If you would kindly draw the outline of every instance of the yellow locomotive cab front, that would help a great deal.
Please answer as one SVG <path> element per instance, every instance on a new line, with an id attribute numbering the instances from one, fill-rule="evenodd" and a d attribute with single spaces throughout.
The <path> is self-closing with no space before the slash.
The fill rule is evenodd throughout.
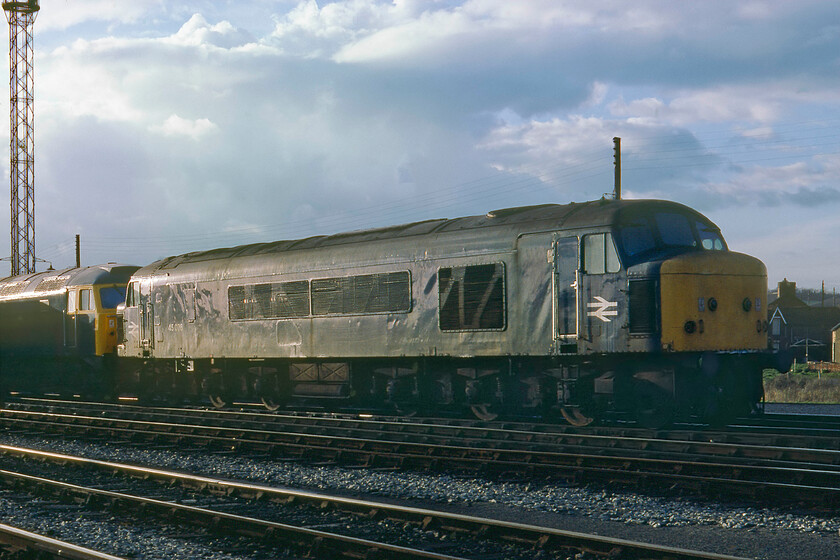
<path id="1" fill-rule="evenodd" d="M 765 350 L 767 346 L 767 316 L 766 309 L 767 277 L 766 268 L 760 260 L 740 253 L 714 251 L 685 254 L 665 261 L 661 268 L 662 347 L 670 351 L 734 351 Z"/>

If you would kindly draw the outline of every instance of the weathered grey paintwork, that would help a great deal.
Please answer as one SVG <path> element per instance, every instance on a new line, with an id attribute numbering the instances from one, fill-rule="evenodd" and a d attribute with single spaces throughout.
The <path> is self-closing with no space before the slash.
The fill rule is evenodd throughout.
<path id="1" fill-rule="evenodd" d="M 495 211 L 483 216 L 422 222 L 398 227 L 192 253 L 160 260 L 139 270 L 131 279 L 140 286 L 140 300 L 124 309 L 126 341 L 121 356 L 163 358 L 348 358 L 446 356 L 456 357 L 541 356 L 651 350 L 656 345 L 652 337 L 631 337 L 627 335 L 626 270 L 590 276 L 581 271 L 577 251 L 556 251 L 558 241 L 577 248 L 581 235 L 611 231 L 620 213 L 629 208 L 666 208 L 696 215 L 690 208 L 670 202 L 602 200 L 578 204 L 537 206 Z M 410 271 L 412 308 L 406 313 L 241 321 L 229 320 L 228 288 L 235 285 L 325 278 L 395 271 Z M 440 267 L 505 263 L 506 323 L 504 330 L 444 332 L 439 328 L 437 277 Z M 570 297 L 557 298 L 560 289 L 572 290 Z"/>

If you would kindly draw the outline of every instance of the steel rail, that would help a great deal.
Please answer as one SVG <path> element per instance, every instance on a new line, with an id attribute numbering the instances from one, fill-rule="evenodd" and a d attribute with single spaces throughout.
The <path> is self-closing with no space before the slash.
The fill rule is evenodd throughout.
<path id="1" fill-rule="evenodd" d="M 613 433 L 580 433 L 536 431 L 520 426 L 501 427 L 468 425 L 455 427 L 424 422 L 414 423 L 402 421 L 372 419 L 320 417 L 313 418 L 285 417 L 264 414 L 243 418 L 237 415 L 236 420 L 207 418 L 200 414 L 185 414 L 179 410 L 163 412 L 143 408 L 125 413 L 120 410 L 105 412 L 111 418 L 146 421 L 150 418 L 163 418 L 167 423 L 188 421 L 196 425 L 235 429 L 245 429 L 260 432 L 272 430 L 308 434 L 323 434 L 329 429 L 328 435 L 380 440 L 385 432 L 392 441 L 449 444 L 456 438 L 459 445 L 473 445 L 485 448 L 580 453 L 595 452 L 614 455 L 636 452 L 638 457 L 677 458 L 692 454 L 698 458 L 711 457 L 731 463 L 755 460 L 763 465 L 803 467 L 807 464 L 816 464 L 821 468 L 831 470 L 831 465 L 840 467 L 840 451 L 834 440 L 823 441 L 824 447 L 804 447 L 794 441 L 789 445 L 775 445 L 766 438 L 758 438 L 760 443 L 737 441 L 716 434 L 700 435 L 690 432 L 681 438 L 671 434 L 664 438 L 657 434 L 654 438 L 648 433 L 617 436 Z"/>
<path id="2" fill-rule="evenodd" d="M 840 472 L 814 469 L 771 467 L 600 455 L 492 449 L 447 445 L 408 443 L 381 440 L 315 435 L 252 432 L 248 430 L 198 426 L 59 415 L 48 413 L 24 413 L 41 419 L 9 418 L 5 410 L 0 415 L 0 421 L 54 433 L 69 429 L 88 434 L 117 436 L 131 442 L 154 443 L 163 438 L 179 444 L 187 442 L 210 448 L 245 451 L 346 462 L 351 461 L 358 465 L 400 468 L 464 470 L 494 474 L 515 473 L 519 475 L 561 477 L 577 482 L 613 482 L 627 484 L 653 484 L 659 488 L 664 483 L 709 494 L 737 494 L 777 502 L 832 506 L 840 502 Z M 59 420 L 66 420 L 70 424 L 60 425 Z"/>
<path id="3" fill-rule="evenodd" d="M 0 446 L 0 452 L 64 464 L 73 463 L 83 466 L 145 479 L 155 479 L 168 483 L 176 483 L 191 489 L 227 496 L 234 496 L 251 499 L 263 499 L 286 504 L 296 503 L 314 505 L 322 508 L 328 505 L 341 511 L 371 518 L 383 518 L 416 524 L 424 529 L 433 529 L 476 536 L 482 538 L 530 545 L 543 551 L 556 552 L 572 548 L 603 556 L 627 558 L 665 558 L 673 560 L 735 560 L 739 557 L 709 552 L 690 550 L 564 530 L 419 508 L 300 490 L 284 489 L 258 484 L 219 479 L 154 468 L 90 459 L 43 451 L 9 446 Z M 111 496 L 112 492 L 96 490 L 97 495 Z M 66 483 L 59 483 L 61 489 L 67 489 Z"/>
<path id="4" fill-rule="evenodd" d="M 812 430 L 835 431 L 840 430 L 840 415 L 818 415 L 786 413 L 766 413 L 759 417 L 753 418 L 738 419 L 734 424 L 738 426 L 744 426 L 750 428 L 760 427 L 760 428 L 800 430 Z"/>
<path id="5" fill-rule="evenodd" d="M 726 429 L 711 430 L 704 426 L 691 427 L 682 425 L 666 430 L 652 430 L 625 425 L 574 427 L 563 424 L 518 420 L 483 422 L 454 417 L 440 418 L 397 417 L 363 413 L 335 413 L 288 411 L 273 413 L 238 410 L 222 410 L 198 408 L 154 408 L 125 404 L 79 402 L 30 398 L 21 398 L 9 405 L 37 411 L 47 409 L 51 411 L 87 411 L 99 414 L 111 414 L 130 419 L 147 419 L 153 416 L 171 421 L 190 421 L 194 423 L 239 427 L 250 423 L 256 427 L 289 430 L 294 426 L 311 429 L 322 429 L 328 426 L 369 426 L 394 432 L 460 437 L 469 432 L 484 439 L 523 441 L 546 441 L 552 443 L 564 440 L 594 441 L 598 435 L 609 440 L 670 441 L 690 443 L 738 444 L 758 448 L 758 455 L 766 448 L 790 448 L 840 450 L 840 430 L 805 431 L 793 428 L 768 429 L 757 425 L 733 425 Z M 492 434 L 499 437 L 488 438 Z"/>
<path id="6" fill-rule="evenodd" d="M 373 557 L 376 553 L 397 560 L 464 560 L 459 557 L 394 545 L 286 524 L 274 522 L 193 506 L 82 486 L 4 470 L 0 470 L 0 480 L 3 484 L 30 492 L 37 490 L 64 500 L 87 505 L 96 505 L 114 510 L 119 509 L 168 517 L 174 520 L 211 528 L 217 532 L 296 545 L 319 557 L 360 559 Z"/>
<path id="7" fill-rule="evenodd" d="M 145 427 L 149 436 L 154 433 L 194 435 L 203 433 L 222 438 L 235 439 L 238 445 L 286 445 L 308 440 L 313 450 L 319 441 L 343 442 L 342 448 L 356 451 L 366 449 L 377 450 L 383 442 L 413 450 L 416 456 L 420 449 L 425 449 L 421 456 L 445 457 L 446 453 L 428 453 L 434 449 L 480 449 L 484 453 L 494 452 L 497 462 L 515 453 L 532 455 L 530 462 L 535 465 L 540 457 L 566 457 L 589 458 L 597 457 L 604 461 L 612 459 L 665 462 L 676 461 L 682 464 L 688 461 L 698 463 L 696 468 L 719 469 L 725 465 L 753 471 L 757 468 L 770 473 L 772 469 L 786 469 L 792 473 L 809 472 L 811 478 L 827 480 L 821 484 L 829 487 L 840 484 L 840 471 L 835 464 L 840 458 L 840 451 L 830 450 L 791 449 L 704 442 L 677 442 L 671 441 L 610 438 L 603 436 L 574 436 L 569 439 L 575 441 L 596 439 L 605 448 L 557 442 L 516 442 L 516 448 L 506 439 L 503 445 L 493 445 L 485 438 L 430 441 L 427 434 L 415 441 L 394 437 L 384 438 L 381 431 L 355 431 L 341 434 L 303 431 L 289 432 L 272 432 L 250 428 L 185 424 L 174 424 L 142 420 L 74 415 L 70 416 L 30 411 L 18 412 L 19 416 L 58 418 L 85 429 L 110 423 L 130 429 L 132 425 Z M 778 459 L 786 454 L 792 455 L 788 460 Z M 459 456 L 464 456 L 464 452 L 459 450 Z"/>
<path id="8" fill-rule="evenodd" d="M 12 553 L 23 553 L 28 558 L 74 560 L 125 560 L 119 557 L 107 554 L 55 539 L 4 524 L 0 524 L 0 549 Z"/>

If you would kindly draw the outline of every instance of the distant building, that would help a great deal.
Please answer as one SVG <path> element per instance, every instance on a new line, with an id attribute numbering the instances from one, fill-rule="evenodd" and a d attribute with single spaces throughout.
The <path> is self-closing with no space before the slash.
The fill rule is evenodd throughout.
<path id="1" fill-rule="evenodd" d="M 768 305 L 770 344 L 774 350 L 789 351 L 797 362 L 814 361 L 827 361 L 831 359 L 836 337 L 836 326 L 840 321 L 840 307 L 811 307 L 796 296 L 796 283 L 785 280 L 778 283 L 778 298 Z"/>
<path id="2" fill-rule="evenodd" d="M 832 333 L 832 361 L 836 363 L 840 363 L 840 323 L 833 328 Z"/>

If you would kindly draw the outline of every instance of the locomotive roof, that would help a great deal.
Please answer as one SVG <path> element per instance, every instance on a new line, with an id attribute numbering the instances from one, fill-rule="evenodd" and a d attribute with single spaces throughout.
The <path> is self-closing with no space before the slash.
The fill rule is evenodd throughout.
<path id="1" fill-rule="evenodd" d="M 603 198 L 599 200 L 579 203 L 559 204 L 544 204 L 495 210 L 482 215 L 448 219 L 436 219 L 380 228 L 361 230 L 294 240 L 286 240 L 199 251 L 168 257 L 150 265 L 151 269 L 170 269 L 182 264 L 222 260 L 237 257 L 280 253 L 291 251 L 323 248 L 342 245 L 447 233 L 485 228 L 528 224 L 536 229 L 547 227 L 562 229 L 589 228 L 608 226 L 616 222 L 620 213 L 631 209 L 643 211 L 666 207 L 696 214 L 697 212 L 679 203 L 661 200 L 616 200 Z"/>
<path id="2" fill-rule="evenodd" d="M 103 265 L 96 265 L 79 268 L 68 268 L 60 270 L 51 270 L 0 279 L 0 298 L 23 295 L 49 292 L 63 289 L 69 286 L 108 284 L 115 283 L 127 283 L 130 276 L 140 267 L 129 265 L 111 263 Z"/>

